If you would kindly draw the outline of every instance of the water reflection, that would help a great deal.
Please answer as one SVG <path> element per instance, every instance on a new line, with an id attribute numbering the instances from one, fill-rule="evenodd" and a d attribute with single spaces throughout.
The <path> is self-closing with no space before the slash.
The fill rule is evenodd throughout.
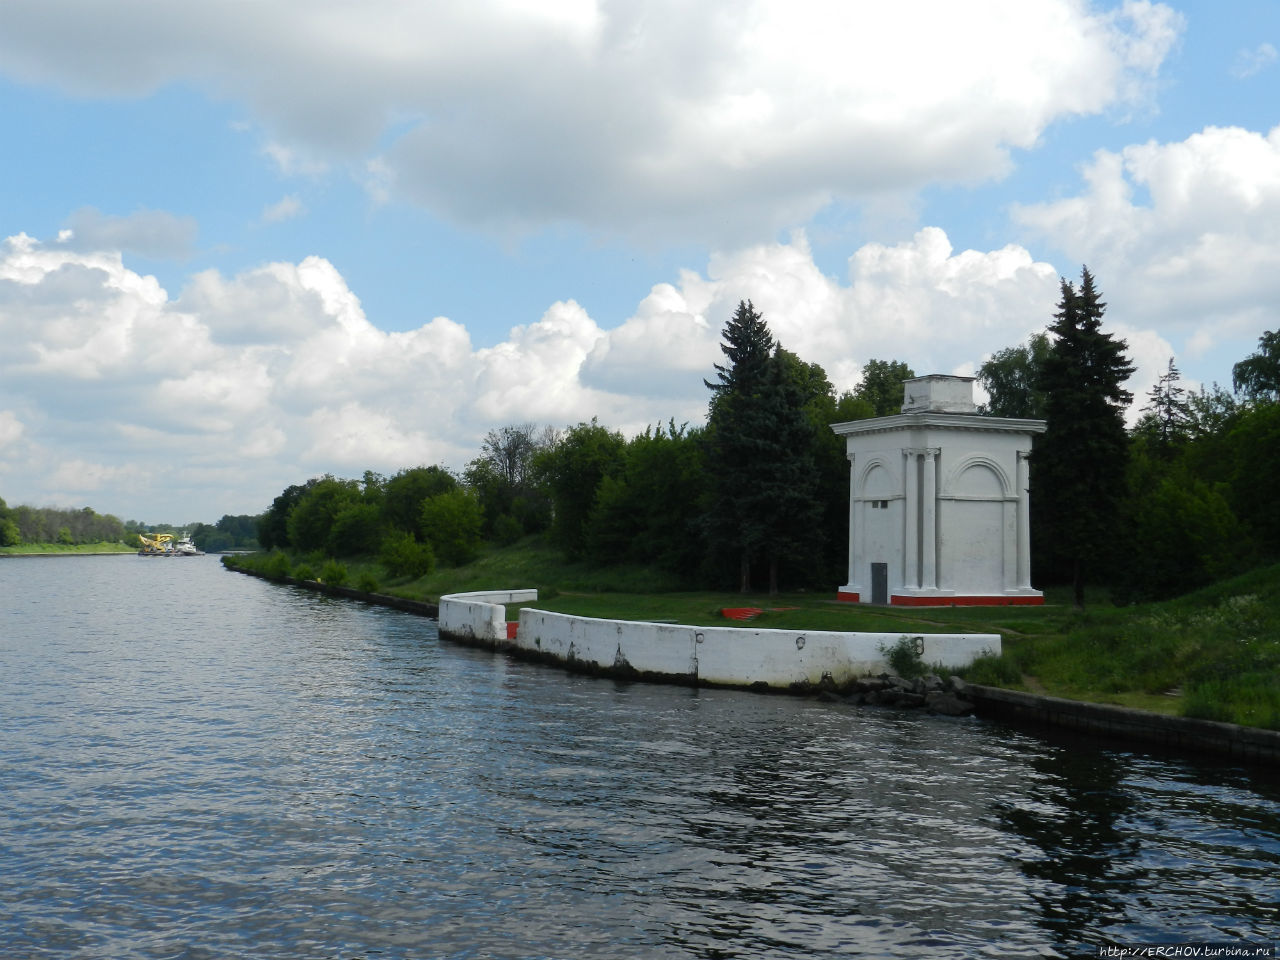
<path id="1" fill-rule="evenodd" d="M 1034 846 L 1035 856 L 1020 858 L 1024 874 L 1043 883 L 1037 896 L 1045 927 L 1056 934 L 1055 939 L 1080 939 L 1085 943 L 1097 943 L 1100 932 L 1123 921 L 1123 905 L 1131 898 L 1144 876 L 1136 861 L 1141 847 L 1138 835 L 1120 828 L 1133 811 L 1133 800 L 1126 789 L 1119 756 L 1091 750 L 1053 748 L 1031 759 L 1031 768 L 1037 773 L 1035 794 L 1000 803 L 996 808 L 1002 825 Z"/>
<path id="2" fill-rule="evenodd" d="M 1059 942 L 1084 946 L 1107 942 L 1267 940 L 1280 932 L 1275 894 L 1276 865 L 1280 862 L 1280 799 L 1275 776 L 1261 770 L 1249 771 L 1193 760 L 1163 761 L 1143 754 L 1113 749 L 1102 750 L 1092 741 L 1050 734 L 1045 750 L 1030 763 L 1039 776 L 1034 793 L 996 805 L 1001 825 L 1029 841 L 1034 855 L 1020 859 L 1026 876 L 1045 881 L 1038 899 L 1045 928 Z"/>

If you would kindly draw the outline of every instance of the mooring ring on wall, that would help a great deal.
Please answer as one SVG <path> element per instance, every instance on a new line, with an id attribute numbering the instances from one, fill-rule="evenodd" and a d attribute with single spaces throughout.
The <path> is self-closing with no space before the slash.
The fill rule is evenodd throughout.
<path id="1" fill-rule="evenodd" d="M 924 652 L 924 636 L 916 636 L 913 637 L 915 653 L 919 656 L 923 656 Z"/>
<path id="2" fill-rule="evenodd" d="M 796 644 L 797 650 L 802 650 L 805 645 L 805 637 L 802 635 L 796 638 Z"/>
<path id="3" fill-rule="evenodd" d="M 695 642 L 700 644 L 704 642 L 704 634 L 701 632 L 695 632 Z"/>

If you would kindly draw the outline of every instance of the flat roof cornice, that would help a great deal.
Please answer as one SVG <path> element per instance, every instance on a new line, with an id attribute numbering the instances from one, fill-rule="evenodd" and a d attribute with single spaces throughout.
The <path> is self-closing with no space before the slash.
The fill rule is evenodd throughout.
<path id="1" fill-rule="evenodd" d="M 1034 434 L 1045 433 L 1046 425 L 1044 420 L 982 416 L 977 414 L 953 414 L 933 412 L 918 412 L 830 424 L 834 433 L 841 436 L 886 432 L 908 429 L 937 429 L 963 431 Z"/>

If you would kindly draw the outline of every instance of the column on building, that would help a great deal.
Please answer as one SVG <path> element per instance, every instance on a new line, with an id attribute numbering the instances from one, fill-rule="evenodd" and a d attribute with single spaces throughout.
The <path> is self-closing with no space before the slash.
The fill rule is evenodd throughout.
<path id="1" fill-rule="evenodd" d="M 921 586 L 927 590 L 937 590 L 937 463 L 939 448 L 927 448 L 923 454 L 923 488 L 921 492 L 922 510 L 922 581 Z"/>
<path id="2" fill-rule="evenodd" d="M 1029 469 L 1030 450 L 1019 450 L 1017 454 L 1016 487 L 1017 503 L 1017 564 L 1016 585 L 1018 589 L 1031 590 L 1030 513 Z"/>
<path id="3" fill-rule="evenodd" d="M 850 486 L 848 524 L 849 522 L 848 543 L 848 564 L 847 583 L 851 586 L 860 585 L 858 567 L 861 550 L 862 519 L 860 515 L 861 500 L 859 494 L 857 481 L 854 454 L 846 454 L 850 467 Z"/>
<path id="4" fill-rule="evenodd" d="M 903 450 L 905 459 L 904 482 L 904 540 L 903 563 L 903 588 L 914 589 L 919 587 L 919 564 L 918 547 L 920 506 L 919 504 L 917 450 L 907 448 Z"/>

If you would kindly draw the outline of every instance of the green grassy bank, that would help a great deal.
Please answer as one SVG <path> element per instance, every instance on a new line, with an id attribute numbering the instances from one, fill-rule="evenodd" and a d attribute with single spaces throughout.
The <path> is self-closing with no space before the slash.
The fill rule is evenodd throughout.
<path id="1" fill-rule="evenodd" d="M 511 547 L 491 550 L 469 565 L 438 569 L 421 578 L 389 578 L 376 559 L 337 562 L 318 556 L 299 558 L 277 552 L 224 559 L 274 575 L 316 579 L 417 600 L 436 601 L 444 593 L 493 588 L 537 587 L 540 608 L 588 616 L 718 625 L 731 623 L 719 612 L 726 607 L 755 607 L 763 610 L 752 623 L 762 628 L 891 632 L 988 632 L 1002 635 L 1003 656 L 980 661 L 964 672 L 971 681 L 1074 699 L 1117 704 L 1168 713 L 1280 730 L 1280 565 L 1264 567 L 1173 601 L 1121 608 L 1101 603 L 1079 612 L 1070 606 L 1067 592 L 1050 590 L 1044 607 L 940 608 L 875 608 L 834 603 L 834 593 L 771 596 L 679 591 L 679 584 L 646 568 L 606 567 L 565 562 L 556 550 L 534 538 Z"/>
<path id="2" fill-rule="evenodd" d="M 115 542 L 102 542 L 75 544 L 51 543 L 23 544 L 15 546 L 0 547 L 0 556 L 86 555 L 111 554 L 119 553 L 123 554 L 136 553 L 137 547 Z"/>

